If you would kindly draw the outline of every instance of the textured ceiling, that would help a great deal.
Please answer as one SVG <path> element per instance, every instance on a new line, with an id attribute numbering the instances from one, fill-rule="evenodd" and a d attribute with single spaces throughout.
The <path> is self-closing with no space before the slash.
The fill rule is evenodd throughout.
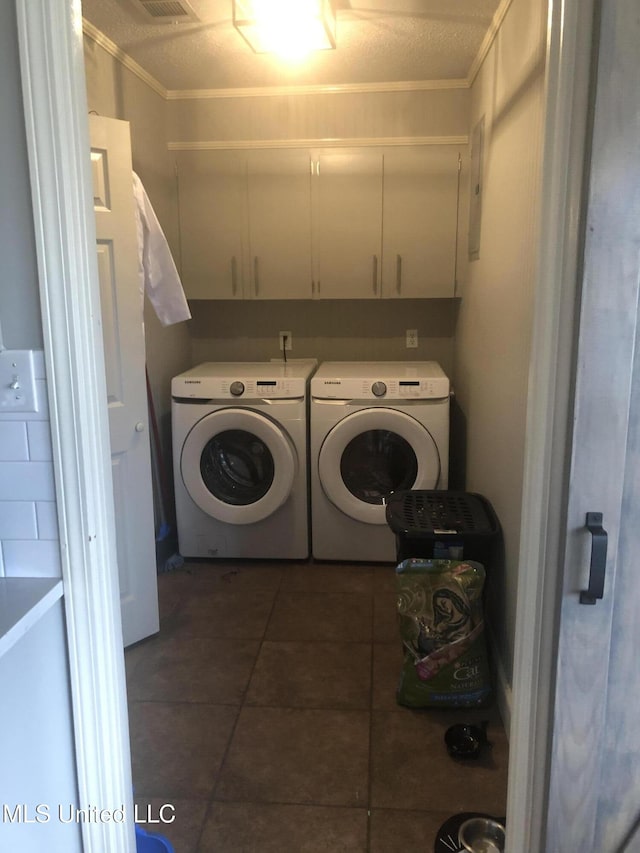
<path id="1" fill-rule="evenodd" d="M 140 7 L 136 0 L 82 0 L 83 16 L 169 90 L 215 89 L 292 85 L 328 85 L 465 79 L 479 50 L 497 7 L 499 0 L 337 0 L 337 50 L 317 52 L 295 65 L 267 55 L 255 55 L 232 27 L 232 0 L 188 0 L 200 22 L 170 24 L 153 21 Z"/>

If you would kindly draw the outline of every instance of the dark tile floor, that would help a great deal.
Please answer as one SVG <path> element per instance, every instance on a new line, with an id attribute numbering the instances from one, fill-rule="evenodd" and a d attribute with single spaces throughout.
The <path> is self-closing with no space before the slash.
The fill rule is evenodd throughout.
<path id="1" fill-rule="evenodd" d="M 508 742 L 496 711 L 412 711 L 396 705 L 395 694 L 401 659 L 395 612 L 393 567 L 355 565 L 230 562 L 223 564 L 195 563 L 159 576 L 161 634 L 126 651 L 134 785 L 140 814 L 157 818 L 163 803 L 175 807 L 174 823 L 146 827 L 170 838 L 177 853 L 403 853 L 410 850 L 432 852 L 437 830 L 448 817 L 465 810 L 505 815 Z M 488 719 L 491 747 L 478 762 L 456 763 L 446 754 L 442 734 L 455 721 Z"/>

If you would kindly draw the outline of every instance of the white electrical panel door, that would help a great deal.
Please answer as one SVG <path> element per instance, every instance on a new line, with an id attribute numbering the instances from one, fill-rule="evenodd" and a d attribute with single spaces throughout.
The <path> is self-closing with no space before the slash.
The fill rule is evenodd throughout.
<path id="1" fill-rule="evenodd" d="M 246 157 L 243 151 L 178 151 L 177 161 L 179 198 L 180 245 L 180 272 L 187 297 L 193 299 L 241 299 L 244 295 L 245 268 L 243 262 L 246 183 Z"/>
<path id="2" fill-rule="evenodd" d="M 432 145 L 419 147 L 387 149 L 384 153 L 384 196 L 383 213 L 384 229 L 382 283 L 382 297 L 407 298 L 429 297 L 438 298 L 454 296 L 455 288 L 459 169 L 459 148 L 453 145 Z"/>
<path id="3" fill-rule="evenodd" d="M 329 150 L 324 149 L 315 156 L 313 183 L 314 215 L 314 246 L 316 291 L 320 298 L 376 298 L 380 296 L 382 219 L 382 154 L 375 151 L 352 149 Z"/>
<path id="4" fill-rule="evenodd" d="M 310 298 L 312 294 L 311 237 L 310 159 L 308 150 L 257 150 L 248 152 L 248 173 L 249 267 L 249 296 L 260 299 L 289 299 Z"/>

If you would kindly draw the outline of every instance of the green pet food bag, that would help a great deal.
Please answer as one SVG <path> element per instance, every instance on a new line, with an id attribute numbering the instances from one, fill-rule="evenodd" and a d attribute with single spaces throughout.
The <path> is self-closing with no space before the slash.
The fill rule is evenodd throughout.
<path id="1" fill-rule="evenodd" d="M 485 569 L 479 562 L 432 559 L 407 559 L 396 567 L 397 615 L 404 652 L 404 661 L 397 691 L 397 703 L 413 708 L 434 707 L 482 707 L 490 701 L 492 692 L 486 645 L 482 599 L 485 576 Z"/>

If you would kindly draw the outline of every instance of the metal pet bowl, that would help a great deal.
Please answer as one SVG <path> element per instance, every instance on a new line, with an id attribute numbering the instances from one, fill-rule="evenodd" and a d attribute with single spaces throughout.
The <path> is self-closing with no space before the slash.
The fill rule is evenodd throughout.
<path id="1" fill-rule="evenodd" d="M 459 827 L 459 841 L 465 850 L 475 853 L 504 853 L 505 846 L 505 827 L 497 821 L 489 818 L 476 817 L 467 820 Z"/>

